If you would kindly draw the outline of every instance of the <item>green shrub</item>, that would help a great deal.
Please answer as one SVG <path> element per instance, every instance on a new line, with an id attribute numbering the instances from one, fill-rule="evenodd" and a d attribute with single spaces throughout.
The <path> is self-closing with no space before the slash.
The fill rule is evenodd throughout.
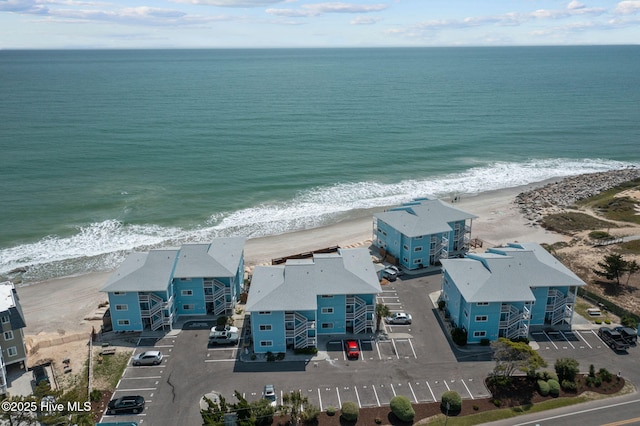
<path id="1" fill-rule="evenodd" d="M 462 408 L 462 400 L 460 396 L 457 392 L 453 391 L 447 391 L 442 394 L 441 409 L 443 412 L 447 412 L 447 406 L 449 413 L 459 413 Z"/>
<path id="2" fill-rule="evenodd" d="M 92 389 L 90 393 L 90 401 L 93 402 L 97 402 L 101 399 L 102 393 L 102 391 L 98 389 Z"/>
<path id="3" fill-rule="evenodd" d="M 390 402 L 390 407 L 393 414 L 399 419 L 404 422 L 410 422 L 414 420 L 415 412 L 410 402 L 406 396 L 399 395 L 392 398 Z"/>
<path id="4" fill-rule="evenodd" d="M 341 412 L 341 416 L 345 421 L 350 422 L 356 422 L 358 418 L 359 412 L 359 407 L 355 402 L 347 401 L 342 404 Z"/>
<path id="5" fill-rule="evenodd" d="M 283 352 L 279 352 L 276 357 L 277 360 L 284 360 L 285 358 L 285 353 Z"/>
<path id="6" fill-rule="evenodd" d="M 593 231 L 589 233 L 589 237 L 596 240 L 601 239 L 607 239 L 611 238 L 611 236 L 608 232 L 604 231 Z"/>
<path id="7" fill-rule="evenodd" d="M 594 322 L 596 323 L 594 324 L 600 325 L 602 324 L 602 320 L 598 319 L 597 318 Z"/>
<path id="8" fill-rule="evenodd" d="M 472 408 L 473 408 L 474 411 L 478 411 L 479 410 L 479 406 L 475 404 L 474 404 Z"/>
<path id="9" fill-rule="evenodd" d="M 457 327 L 451 330 L 451 335 L 452 339 L 457 345 L 461 346 L 465 346 L 467 342 L 467 331 L 461 328 Z"/>
<path id="10" fill-rule="evenodd" d="M 541 396 L 545 396 L 549 395 L 550 387 L 547 381 L 542 380 L 538 380 L 537 384 L 538 390 Z"/>
<path id="11" fill-rule="evenodd" d="M 438 308 L 439 310 L 443 310 L 446 305 L 446 301 L 442 300 L 440 300 L 436 303 L 438 304 Z"/>
<path id="12" fill-rule="evenodd" d="M 541 372 L 537 375 L 539 379 L 541 379 L 545 381 L 547 381 L 551 379 L 558 380 L 558 376 L 555 372 L 547 370 Z"/>
<path id="13" fill-rule="evenodd" d="M 595 368 L 593 364 L 591 364 L 589 368 L 589 372 L 588 376 L 591 377 L 595 377 Z"/>
<path id="14" fill-rule="evenodd" d="M 577 385 L 576 383 L 565 379 L 565 380 L 562 381 L 561 386 L 565 391 L 573 392 L 577 391 Z"/>
<path id="15" fill-rule="evenodd" d="M 601 368 L 599 371 L 599 376 L 603 381 L 610 382 L 612 381 L 612 373 L 611 373 L 605 368 Z"/>
<path id="16" fill-rule="evenodd" d="M 501 400 L 497 399 L 495 399 L 491 402 L 497 407 L 500 407 L 501 405 Z"/>
<path id="17" fill-rule="evenodd" d="M 638 319 L 635 317 L 631 315 L 623 315 L 621 318 L 621 325 L 627 327 L 633 328 L 636 329 L 638 325 Z"/>
<path id="18" fill-rule="evenodd" d="M 489 346 L 490 344 L 490 340 L 487 338 L 482 338 L 480 341 L 480 345 L 483 346 Z"/>
<path id="19" fill-rule="evenodd" d="M 296 348 L 294 351 L 295 354 L 300 354 L 313 355 L 317 354 L 318 350 L 316 347 L 308 347 L 306 348 Z"/>
<path id="20" fill-rule="evenodd" d="M 607 318 L 607 319 L 604 320 L 605 324 L 609 324 L 607 325 L 611 324 L 611 320 Z"/>
<path id="21" fill-rule="evenodd" d="M 328 406 L 326 409 L 326 412 L 328 416 L 334 416 L 336 414 L 337 410 L 337 408 L 332 406 Z"/>
<path id="22" fill-rule="evenodd" d="M 381 419 L 378 417 L 376 417 L 374 421 L 375 421 L 376 424 L 380 424 L 382 423 L 382 419 Z"/>
<path id="23" fill-rule="evenodd" d="M 547 381 L 547 382 L 549 386 L 549 395 L 555 397 L 559 396 L 560 390 L 560 385 L 558 381 L 551 379 Z"/>
<path id="24" fill-rule="evenodd" d="M 554 367 L 560 381 L 566 380 L 575 381 L 576 376 L 579 371 L 579 362 L 572 358 L 563 358 L 556 360 Z"/>

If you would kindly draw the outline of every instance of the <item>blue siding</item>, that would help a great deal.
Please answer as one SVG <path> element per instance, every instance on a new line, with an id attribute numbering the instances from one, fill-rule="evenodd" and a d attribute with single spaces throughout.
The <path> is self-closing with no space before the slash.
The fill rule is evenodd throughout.
<path id="1" fill-rule="evenodd" d="M 469 313 L 469 324 L 467 329 L 468 333 L 467 343 L 480 343 L 483 338 L 491 340 L 495 340 L 498 338 L 499 330 L 501 303 L 491 303 L 488 305 L 479 305 L 475 303 L 470 303 L 465 305 Z M 484 332 L 484 336 L 480 335 L 476 336 L 475 332 Z M 487 320 L 483 320 L 485 316 Z"/>
<path id="2" fill-rule="evenodd" d="M 285 325 L 285 314 L 281 311 L 270 311 L 269 314 L 262 314 L 258 312 L 253 312 L 250 314 L 251 322 L 251 329 L 254 345 L 254 352 L 259 353 L 274 352 L 272 353 L 286 352 Z M 271 330 L 268 329 L 270 325 Z"/>
<path id="3" fill-rule="evenodd" d="M 138 294 L 137 292 L 127 292 L 124 294 L 120 294 L 108 293 L 113 330 L 116 331 L 142 331 L 144 327 L 142 322 L 139 303 Z M 118 324 L 118 320 L 129 321 L 129 325 Z M 122 306 L 126 305 L 126 310 L 118 310 L 118 305 Z"/>
<path id="4" fill-rule="evenodd" d="M 207 313 L 205 300 L 203 278 L 194 278 L 190 279 L 175 279 L 174 283 L 176 315 L 204 315 Z M 184 309 L 188 306 L 193 308 L 191 309 Z"/>
<path id="5" fill-rule="evenodd" d="M 346 333 L 346 295 L 335 295 L 328 298 L 324 298 L 320 296 L 317 297 L 317 326 L 318 334 L 342 334 Z"/>

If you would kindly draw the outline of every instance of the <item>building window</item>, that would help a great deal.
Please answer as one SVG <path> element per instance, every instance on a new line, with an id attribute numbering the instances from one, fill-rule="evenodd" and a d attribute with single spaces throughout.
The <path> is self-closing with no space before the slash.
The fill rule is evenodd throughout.
<path id="1" fill-rule="evenodd" d="M 271 331 L 272 329 L 272 325 L 270 324 L 261 324 L 259 327 L 260 331 Z"/>
<path id="2" fill-rule="evenodd" d="M 119 319 L 117 322 L 118 325 L 121 326 L 129 326 L 130 324 L 130 320 L 126 319 Z"/>
<path id="3" fill-rule="evenodd" d="M 14 334 L 12 330 L 11 330 L 4 332 L 4 340 L 6 341 L 15 339 L 14 338 Z"/>
<path id="4" fill-rule="evenodd" d="M 409 247 L 407 245 L 403 245 L 403 249 L 407 251 L 409 250 Z"/>
<path id="5" fill-rule="evenodd" d="M 264 340 L 266 341 L 260 341 L 260 346 L 263 347 L 272 347 L 273 345 L 273 341 L 269 340 Z"/>
<path id="6" fill-rule="evenodd" d="M 334 327 L 333 323 L 322 323 L 321 327 L 323 328 L 321 329 L 333 329 Z"/>
<path id="7" fill-rule="evenodd" d="M 184 311 L 194 310 L 195 309 L 195 305 L 193 304 L 183 304 L 182 307 Z"/>
<path id="8" fill-rule="evenodd" d="M 422 264 L 422 260 L 421 258 L 419 259 L 414 259 L 413 263 L 416 264 Z"/>
<path id="9" fill-rule="evenodd" d="M 117 304 L 115 307 L 116 311 L 128 311 L 128 305 L 126 304 Z"/>
<path id="10" fill-rule="evenodd" d="M 189 290 L 191 289 L 187 290 L 182 290 L 181 293 L 182 296 L 193 296 L 193 290 Z"/>
<path id="11" fill-rule="evenodd" d="M 487 315 L 478 315 L 475 317 L 475 321 L 478 322 L 486 322 L 488 319 Z"/>
<path id="12" fill-rule="evenodd" d="M 419 240 L 423 238 L 423 236 L 418 236 L 414 237 L 416 240 Z"/>
<path id="13" fill-rule="evenodd" d="M 188 278 L 179 278 L 179 281 L 189 281 L 192 279 Z"/>
<path id="14" fill-rule="evenodd" d="M 403 257 L 403 261 L 405 264 L 409 263 L 408 259 L 405 257 Z"/>
<path id="15" fill-rule="evenodd" d="M 422 247 L 420 246 L 414 248 L 414 252 L 420 252 L 422 251 Z"/>
<path id="16" fill-rule="evenodd" d="M 271 315 L 271 311 L 259 311 L 259 313 L 257 314 L 262 315 Z"/>
<path id="17" fill-rule="evenodd" d="M 10 319 L 11 318 L 7 315 L 1 317 L 1 323 L 4 324 L 9 323 Z"/>
<path id="18" fill-rule="evenodd" d="M 489 304 L 489 302 L 478 302 L 477 301 L 476 306 L 488 306 Z"/>
<path id="19" fill-rule="evenodd" d="M 126 295 L 126 292 L 118 291 L 111 293 L 116 296 L 121 296 Z"/>
<path id="20" fill-rule="evenodd" d="M 467 317 L 468 319 L 468 313 L 466 309 L 465 308 L 463 312 L 466 319 Z"/>
<path id="21" fill-rule="evenodd" d="M 486 331 L 474 331 L 474 337 L 485 337 L 486 335 Z"/>
<path id="22" fill-rule="evenodd" d="M 326 308 L 322 308 L 322 314 L 333 314 L 334 312 L 334 308 L 332 307 L 324 307 Z"/>
<path id="23" fill-rule="evenodd" d="M 333 295 L 321 295 L 321 298 L 326 299 L 330 299 L 334 297 Z"/>
<path id="24" fill-rule="evenodd" d="M 13 347 L 9 347 L 7 350 L 7 355 L 10 357 L 14 357 L 18 354 L 17 349 L 14 345 Z"/>

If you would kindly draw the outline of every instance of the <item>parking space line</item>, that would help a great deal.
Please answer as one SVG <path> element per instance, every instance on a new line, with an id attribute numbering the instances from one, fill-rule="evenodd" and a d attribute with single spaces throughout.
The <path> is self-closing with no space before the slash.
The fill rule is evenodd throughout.
<path id="1" fill-rule="evenodd" d="M 319 399 L 320 409 L 321 413 L 323 411 L 322 400 L 321 395 L 320 388 L 316 389 L 318 390 L 318 395 Z"/>
<path id="2" fill-rule="evenodd" d="M 430 386 L 428 381 L 426 381 L 426 383 L 431 394 L 434 401 L 437 401 L 433 391 L 431 387 Z"/>
<path id="3" fill-rule="evenodd" d="M 382 359 L 379 347 L 378 341 L 376 341 L 376 347 L 379 358 L 379 360 L 383 360 Z"/>
<path id="4" fill-rule="evenodd" d="M 342 407 L 341 399 L 340 396 L 339 392 L 338 387 L 336 387 L 336 391 L 338 400 L 338 406 L 341 407 Z"/>
<path id="5" fill-rule="evenodd" d="M 591 345 L 586 341 L 587 340 L 583 338 L 585 337 L 583 337 L 581 332 L 579 332 L 577 333 L 579 337 L 583 340 L 586 345 L 587 343 L 587 347 L 588 345 L 590 349 L 593 349 Z"/>
<path id="6" fill-rule="evenodd" d="M 163 376 L 149 376 L 145 377 L 122 377 L 122 379 L 134 380 L 143 379 L 158 379 L 162 377 Z"/>
<path id="7" fill-rule="evenodd" d="M 397 397 L 397 395 L 393 386 L 393 384 L 390 384 L 392 391 L 395 397 L 396 395 Z"/>
<path id="8" fill-rule="evenodd" d="M 125 389 L 118 389 L 114 390 L 114 394 L 116 392 L 124 392 L 143 391 L 150 391 L 158 389 L 154 387 L 155 388 L 143 388 Z"/>
<path id="9" fill-rule="evenodd" d="M 564 333 L 561 330 L 559 331 L 562 336 L 573 349 L 575 349 L 575 346 L 569 341 Z"/>
<path id="10" fill-rule="evenodd" d="M 600 337 L 594 330 L 591 330 L 591 331 L 594 335 L 604 346 L 608 346 Z"/>
<path id="11" fill-rule="evenodd" d="M 203 361 L 206 362 L 234 362 L 236 361 L 235 357 L 234 359 L 229 359 L 213 360 L 209 360 L 209 359 Z"/>
<path id="12" fill-rule="evenodd" d="M 449 391 L 451 390 L 448 384 L 446 379 L 444 379 L 443 382 L 447 388 L 448 392 Z"/>
<path id="13" fill-rule="evenodd" d="M 408 339 L 409 343 L 413 353 L 415 359 L 417 359 L 417 355 L 412 344 L 412 339 Z"/>
<path id="14" fill-rule="evenodd" d="M 380 401 L 378 397 L 377 393 L 375 389 L 375 385 L 372 385 L 372 389 L 373 389 L 376 400 L 379 407 L 381 406 Z"/>
<path id="15" fill-rule="evenodd" d="M 471 398 L 471 399 L 475 399 L 473 395 L 464 381 L 464 379 L 461 379 L 461 381 L 465 388 L 469 394 Z"/>
<path id="16" fill-rule="evenodd" d="M 414 399 L 415 403 L 418 403 L 419 402 L 413 389 L 410 382 L 408 382 L 408 385 L 410 389 Z"/>
<path id="17" fill-rule="evenodd" d="M 154 348 L 172 348 L 175 346 L 173 345 L 155 345 Z"/>
<path id="18" fill-rule="evenodd" d="M 550 343 L 552 343 L 552 345 L 556 348 L 554 349 L 558 349 L 557 345 L 555 345 L 555 344 L 548 334 L 544 331 L 542 333 L 546 336 Z"/>
<path id="19" fill-rule="evenodd" d="M 360 401 L 359 395 L 357 390 L 357 386 L 354 385 L 354 389 L 356 396 L 358 404 L 358 406 L 362 408 L 362 405 Z"/>
<path id="20" fill-rule="evenodd" d="M 396 345 L 395 344 L 395 339 L 392 339 L 393 349 L 394 347 L 394 351 L 396 354 L 398 360 L 399 358 L 399 356 Z"/>

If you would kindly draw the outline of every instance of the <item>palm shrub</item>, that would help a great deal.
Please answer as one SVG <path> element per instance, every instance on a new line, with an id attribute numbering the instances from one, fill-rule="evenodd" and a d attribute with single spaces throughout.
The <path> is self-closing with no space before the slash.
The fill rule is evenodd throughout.
<path id="1" fill-rule="evenodd" d="M 404 422 L 410 422 L 414 420 L 415 412 L 410 402 L 407 397 L 401 395 L 397 395 L 391 399 L 390 403 L 390 407 L 393 414 L 399 419 Z"/>
<path id="2" fill-rule="evenodd" d="M 447 391 L 442 394 L 441 409 L 442 410 L 449 413 L 459 413 L 462 408 L 462 400 L 460 396 L 457 392 L 453 391 Z"/>
<path id="3" fill-rule="evenodd" d="M 549 395 L 555 397 L 559 396 L 560 390 L 560 383 L 556 380 L 551 379 L 547 381 L 547 382 L 549 386 Z"/>
<path id="4" fill-rule="evenodd" d="M 330 406 L 326 408 L 326 412 L 328 416 L 334 416 L 336 414 L 337 410 L 337 408 L 333 406 Z"/>
<path id="5" fill-rule="evenodd" d="M 355 402 L 347 401 L 342 404 L 341 412 L 341 416 L 345 421 L 350 422 L 356 422 L 359 414 L 359 410 L 358 406 Z"/>

